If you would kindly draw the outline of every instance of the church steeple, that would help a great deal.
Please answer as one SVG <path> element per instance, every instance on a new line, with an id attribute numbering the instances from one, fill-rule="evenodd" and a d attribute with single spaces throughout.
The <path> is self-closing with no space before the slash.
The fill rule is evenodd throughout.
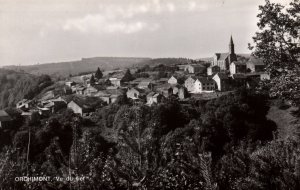
<path id="1" fill-rule="evenodd" d="M 232 34 L 230 38 L 229 49 L 229 53 L 231 54 L 235 54 L 234 45 L 232 36 Z"/>

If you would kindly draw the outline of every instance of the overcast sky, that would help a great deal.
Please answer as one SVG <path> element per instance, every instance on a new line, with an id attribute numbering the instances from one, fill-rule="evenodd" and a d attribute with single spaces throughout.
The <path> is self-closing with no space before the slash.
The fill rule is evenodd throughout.
<path id="1" fill-rule="evenodd" d="M 210 57 L 215 52 L 228 52 L 229 37 L 232 33 L 237 53 L 248 53 L 247 44 L 252 41 L 252 37 L 257 29 L 256 24 L 257 20 L 258 6 L 264 4 L 264 0 L 0 0 L 0 65 L 22 64 L 20 65 L 63 61 L 80 59 L 84 57 L 106 56 L 147 57 L 182 57 L 193 58 Z M 285 4 L 288 0 L 271 0 Z"/>

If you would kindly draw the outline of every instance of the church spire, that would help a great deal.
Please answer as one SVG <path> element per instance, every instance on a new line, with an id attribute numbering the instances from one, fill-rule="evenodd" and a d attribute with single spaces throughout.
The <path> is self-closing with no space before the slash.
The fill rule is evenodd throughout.
<path id="1" fill-rule="evenodd" d="M 232 36 L 232 34 L 230 38 L 229 49 L 229 53 L 231 54 L 235 54 L 234 47 L 234 45 Z"/>

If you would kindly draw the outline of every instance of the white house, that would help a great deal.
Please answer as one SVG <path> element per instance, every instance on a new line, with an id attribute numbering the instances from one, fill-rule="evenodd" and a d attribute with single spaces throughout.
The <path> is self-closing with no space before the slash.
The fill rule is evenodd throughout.
<path id="1" fill-rule="evenodd" d="M 117 78 L 109 78 L 109 80 L 113 86 L 117 86 L 120 87 L 121 85 L 121 79 Z"/>
<path id="2" fill-rule="evenodd" d="M 173 75 L 168 81 L 168 83 L 172 85 L 176 85 L 177 84 L 177 80 Z"/>
<path id="3" fill-rule="evenodd" d="M 218 73 L 214 75 L 212 79 L 216 82 L 218 88 L 216 88 L 220 91 L 225 91 L 227 90 L 228 80 L 228 76 L 226 74 L 222 73 Z"/>
<path id="4" fill-rule="evenodd" d="M 231 76 L 232 75 L 240 73 L 246 73 L 246 64 L 242 62 L 235 61 L 230 64 L 230 69 L 229 67 L 230 71 Z"/>
<path id="5" fill-rule="evenodd" d="M 214 65 L 207 68 L 207 75 L 210 76 L 215 74 L 219 72 L 220 72 L 220 67 L 216 65 Z"/>
<path id="6" fill-rule="evenodd" d="M 209 92 L 213 92 L 215 89 L 215 81 L 211 79 L 207 78 L 200 78 L 196 80 L 194 84 L 194 91 L 193 89 L 192 93 L 198 93 Z"/>
<path id="7" fill-rule="evenodd" d="M 195 78 L 194 78 L 190 76 L 189 78 L 185 80 L 185 84 L 184 85 L 186 89 L 190 92 L 194 90 L 194 88 Z"/>

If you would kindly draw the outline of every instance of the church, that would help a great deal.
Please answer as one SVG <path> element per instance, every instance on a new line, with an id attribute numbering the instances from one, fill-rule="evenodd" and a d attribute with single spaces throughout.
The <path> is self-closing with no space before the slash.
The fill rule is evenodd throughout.
<path id="1" fill-rule="evenodd" d="M 235 53 L 234 45 L 233 40 L 231 35 L 229 46 L 229 52 L 227 53 L 215 53 L 211 66 L 218 66 L 220 69 L 220 71 L 225 71 L 229 70 L 230 65 L 233 61 L 237 61 L 237 57 Z"/>

